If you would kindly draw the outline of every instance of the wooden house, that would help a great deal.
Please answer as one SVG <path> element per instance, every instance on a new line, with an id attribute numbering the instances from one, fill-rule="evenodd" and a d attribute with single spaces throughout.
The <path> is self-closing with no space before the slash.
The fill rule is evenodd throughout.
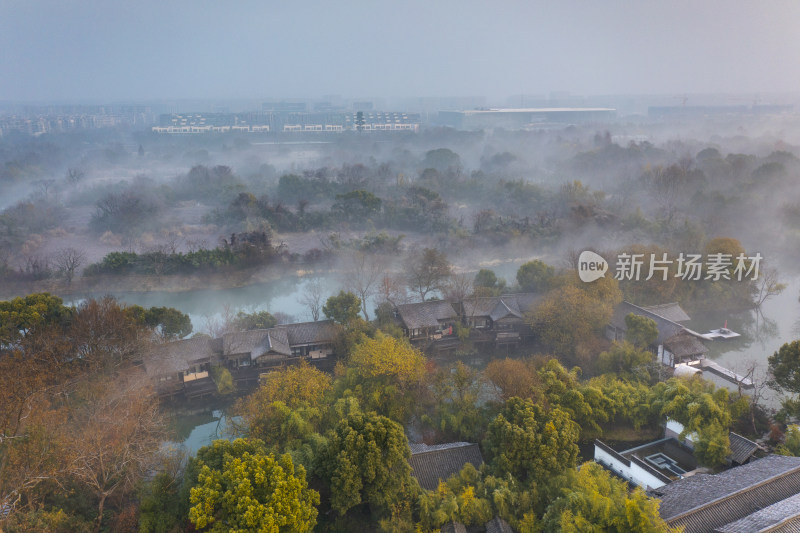
<path id="1" fill-rule="evenodd" d="M 691 319 L 680 307 L 677 303 L 672 303 L 648 307 L 641 307 L 626 301 L 619 304 L 615 310 L 610 322 L 606 327 L 606 335 L 609 340 L 621 341 L 625 339 L 627 328 L 625 318 L 630 314 L 649 318 L 655 322 L 658 330 L 658 335 L 653 348 L 657 351 L 660 361 L 667 366 L 674 367 L 679 364 L 698 361 L 704 358 L 708 350 L 702 341 L 705 337 L 680 323 Z"/>

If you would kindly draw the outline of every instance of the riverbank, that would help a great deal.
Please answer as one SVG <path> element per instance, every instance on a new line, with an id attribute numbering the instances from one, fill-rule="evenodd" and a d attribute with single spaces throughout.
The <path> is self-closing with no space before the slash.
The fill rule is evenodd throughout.
<path id="1" fill-rule="evenodd" d="M 249 286 L 277 281 L 287 278 L 301 278 L 312 273 L 326 274 L 328 270 L 309 270 L 282 265 L 277 266 L 259 267 L 230 271 L 185 275 L 103 275 L 75 278 L 70 285 L 65 280 L 53 278 L 34 281 L 7 281 L 0 283 L 0 301 L 33 293 L 47 292 L 66 299 L 84 296 L 88 294 L 127 293 L 147 293 L 151 292 L 176 293 L 200 290 L 218 290 L 244 288 Z"/>

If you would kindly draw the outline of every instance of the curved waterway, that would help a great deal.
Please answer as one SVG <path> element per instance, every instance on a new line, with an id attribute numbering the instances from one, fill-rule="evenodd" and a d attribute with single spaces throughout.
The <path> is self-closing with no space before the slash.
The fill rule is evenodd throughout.
<path id="1" fill-rule="evenodd" d="M 755 380 L 763 380 L 767 370 L 767 359 L 784 344 L 800 338 L 800 276 L 782 278 L 788 287 L 779 295 L 768 299 L 759 310 L 734 311 L 718 310 L 690 313 L 692 320 L 684 325 L 701 333 L 727 325 L 732 330 L 742 335 L 738 339 L 707 341 L 708 357 L 722 366 L 742 375 L 747 373 L 751 365 L 756 364 Z M 174 307 L 189 315 L 192 320 L 195 332 L 203 331 L 211 321 L 221 319 L 225 305 L 234 313 L 239 310 L 249 312 L 266 310 L 272 313 L 286 313 L 296 321 L 311 320 L 308 308 L 301 303 L 309 279 L 295 276 L 289 276 L 278 280 L 238 288 L 197 290 L 181 292 L 108 292 L 123 302 L 147 307 L 156 306 Z M 192 454 L 216 438 L 225 438 L 225 412 L 213 405 L 204 412 L 190 415 L 179 414 L 180 439 Z M 333 275 L 321 278 L 325 287 L 323 300 L 340 289 L 340 285 Z M 762 402 L 769 407 L 779 407 L 779 395 L 774 391 L 767 391 Z M 513 281 L 513 272 L 510 266 L 504 274 Z"/>
<path id="2" fill-rule="evenodd" d="M 188 315 L 191 319 L 194 332 L 203 331 L 209 323 L 221 319 L 225 312 L 226 307 L 234 314 L 238 311 L 252 312 L 259 311 L 279 312 L 289 315 L 293 322 L 311 320 L 309 309 L 300 302 L 310 279 L 293 276 L 288 276 L 277 280 L 240 287 L 221 289 L 206 289 L 175 292 L 164 291 L 140 292 L 108 291 L 103 294 L 109 294 L 126 304 L 147 307 L 173 307 Z M 104 296 L 101 294 L 87 294 L 66 303 L 77 303 L 86 298 Z M 334 283 L 328 283 L 323 278 L 323 283 L 334 287 Z M 325 293 L 325 298 L 332 292 L 332 288 Z"/>
<path id="3" fill-rule="evenodd" d="M 755 365 L 756 384 L 765 378 L 768 366 L 768 357 L 772 355 L 784 344 L 800 338 L 800 303 L 797 298 L 800 293 L 800 276 L 792 278 L 782 278 L 787 285 L 782 293 L 769 299 L 758 309 L 734 312 L 722 310 L 692 314 L 692 320 L 684 325 L 700 333 L 723 327 L 726 321 L 729 329 L 741 334 L 737 339 L 706 341 L 706 345 L 709 349 L 708 357 L 722 366 L 744 376 Z M 779 394 L 771 390 L 764 393 L 764 404 L 770 407 L 779 407 Z"/>

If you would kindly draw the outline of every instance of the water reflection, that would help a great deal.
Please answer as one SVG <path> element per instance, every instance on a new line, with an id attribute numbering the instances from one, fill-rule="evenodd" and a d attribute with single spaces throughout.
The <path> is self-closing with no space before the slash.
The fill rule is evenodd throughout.
<path id="1" fill-rule="evenodd" d="M 206 411 L 194 412 L 173 409 L 171 423 L 173 431 L 173 442 L 181 444 L 189 456 L 194 456 L 200 448 L 210 445 L 216 439 L 232 439 L 236 436 L 232 430 L 232 420 L 236 421 L 236 417 L 231 417 L 227 414 L 225 409 L 215 409 Z"/>

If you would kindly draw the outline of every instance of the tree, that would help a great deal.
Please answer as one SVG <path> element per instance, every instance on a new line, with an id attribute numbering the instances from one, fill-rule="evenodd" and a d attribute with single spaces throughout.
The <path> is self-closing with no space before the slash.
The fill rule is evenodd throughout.
<path id="1" fill-rule="evenodd" d="M 432 377 L 432 386 L 435 404 L 433 426 L 442 434 L 452 439 L 474 441 L 485 427 L 484 417 L 479 406 L 484 382 L 478 372 L 459 361 L 455 366 L 438 370 Z"/>
<path id="2" fill-rule="evenodd" d="M 51 323 L 64 323 L 72 314 L 72 309 L 64 306 L 62 299 L 56 296 L 52 296 L 48 293 L 36 293 L 22 297 L 18 297 L 11 300 L 0 302 L 0 347 L 17 342 L 35 327 Z"/>
<path id="3" fill-rule="evenodd" d="M 473 291 L 473 283 L 471 277 L 466 273 L 457 273 L 453 272 L 448 277 L 444 283 L 442 289 L 443 295 L 445 299 L 453 301 L 464 301 Z"/>
<path id="4" fill-rule="evenodd" d="M 331 377 L 304 362 L 300 365 L 270 372 L 266 376 L 257 390 L 249 396 L 237 402 L 235 410 L 242 418 L 250 436 L 256 437 L 280 448 L 293 439 L 298 438 L 318 429 L 328 400 L 326 395 L 332 388 Z M 290 418 L 294 420 L 294 424 L 284 424 Z"/>
<path id="5" fill-rule="evenodd" d="M 88 300 L 80 304 L 74 314 L 69 329 L 69 337 L 72 343 L 73 355 L 79 361 L 82 368 L 88 370 L 107 372 L 117 371 L 132 363 L 141 352 L 150 337 L 150 333 L 145 326 L 136 320 L 113 297 L 107 296 L 99 300 Z"/>
<path id="6" fill-rule="evenodd" d="M 782 345 L 773 355 L 768 357 L 768 365 L 771 384 L 784 392 L 791 393 L 793 397 L 782 401 L 784 411 L 797 418 L 800 412 L 796 398 L 800 391 L 800 340 L 796 340 Z"/>
<path id="7" fill-rule="evenodd" d="M 384 272 L 379 282 L 377 293 L 380 301 L 389 303 L 393 308 L 400 304 L 407 303 L 408 299 L 407 288 L 403 281 L 401 276 Z"/>
<path id="8" fill-rule="evenodd" d="M 533 397 L 533 389 L 541 384 L 538 375 L 523 361 L 516 359 L 505 358 L 507 359 L 497 359 L 490 361 L 483 373 L 499 390 L 501 399 L 505 402 L 512 397 L 529 398 Z"/>
<path id="9" fill-rule="evenodd" d="M 426 248 L 411 254 L 405 262 L 405 268 L 407 281 L 411 290 L 419 293 L 421 301 L 425 301 L 427 295 L 433 291 L 440 290 L 443 286 L 443 284 L 451 272 L 451 268 L 446 256 L 444 253 L 432 248 Z"/>
<path id="10" fill-rule="evenodd" d="M 504 289 L 506 284 L 505 280 L 501 278 L 497 278 L 496 274 L 492 270 L 486 269 L 480 269 L 474 278 L 473 284 L 476 291 L 476 293 L 483 292 L 488 296 L 500 294 Z"/>
<path id="11" fill-rule="evenodd" d="M 610 349 L 599 354 L 597 360 L 596 366 L 599 373 L 611 373 L 619 375 L 621 377 L 636 377 L 640 369 L 653 362 L 654 358 L 653 353 L 639 348 L 626 341 L 621 343 L 615 342 Z"/>
<path id="12" fill-rule="evenodd" d="M 654 344 L 658 336 L 658 328 L 656 322 L 652 319 L 648 317 L 629 313 L 625 318 L 626 330 L 625 339 L 637 347 L 642 348 L 646 348 Z"/>
<path id="13" fill-rule="evenodd" d="M 529 323 L 539 332 L 542 342 L 560 355 L 571 356 L 576 354 L 580 344 L 587 342 L 598 335 L 609 321 L 613 313 L 613 304 L 593 298 L 584 290 L 571 286 L 566 286 L 549 292 L 540 305 L 528 318 Z"/>
<path id="14" fill-rule="evenodd" d="M 404 340 L 400 340 L 377 331 L 374 338 L 364 338 L 353 348 L 347 361 L 346 373 L 337 385 L 342 392 L 342 396 L 356 396 L 364 408 L 374 410 L 395 420 L 404 421 L 410 416 L 416 401 L 413 391 L 422 386 L 425 370 L 426 359 L 420 352 L 412 347 Z"/>
<path id="15" fill-rule="evenodd" d="M 650 186 L 653 197 L 663 215 L 667 226 L 671 224 L 678 210 L 678 205 L 685 197 L 693 181 L 704 177 L 702 171 L 691 171 L 676 164 L 665 168 L 660 165 L 649 167 L 644 177 Z"/>
<path id="16" fill-rule="evenodd" d="M 490 424 L 484 446 L 490 458 L 490 463 L 493 473 L 498 476 L 512 475 L 521 482 L 544 482 L 574 467 L 578 452 L 578 441 L 580 429 L 567 413 L 559 408 L 554 408 L 548 411 L 531 401 L 512 397 Z"/>
<path id="17" fill-rule="evenodd" d="M 367 304 L 369 299 L 377 290 L 386 265 L 385 260 L 380 256 L 359 252 L 351 253 L 342 268 L 344 269 L 344 282 L 345 288 L 360 298 L 361 307 L 365 320 L 369 321 L 367 309 Z"/>
<path id="18" fill-rule="evenodd" d="M 239 311 L 233 320 L 233 327 L 238 330 L 243 331 L 272 328 L 279 322 L 272 314 L 266 311 L 247 313 Z"/>
<path id="19" fill-rule="evenodd" d="M 760 278 L 757 284 L 758 293 L 756 297 L 756 305 L 759 307 L 771 297 L 778 295 L 788 286 L 784 283 L 779 282 L 778 271 L 773 268 L 766 268 L 762 269 Z"/>
<path id="20" fill-rule="evenodd" d="M 783 455 L 789 455 L 797 457 L 800 456 L 800 426 L 793 424 L 788 426 L 785 435 L 784 442 L 776 448 L 776 453 Z"/>
<path id="21" fill-rule="evenodd" d="M 332 207 L 332 211 L 340 216 L 343 220 L 363 222 L 376 217 L 380 214 L 382 200 L 366 190 L 356 190 L 345 194 L 336 194 L 336 201 Z"/>
<path id="22" fill-rule="evenodd" d="M 460 158 L 458 154 L 447 148 L 439 148 L 427 152 L 421 166 L 425 169 L 436 169 L 438 172 L 455 171 L 460 168 Z"/>
<path id="23" fill-rule="evenodd" d="M 152 467 L 165 437 L 163 420 L 159 412 L 157 398 L 141 383 L 116 380 L 106 384 L 89 384 L 81 396 L 81 404 L 73 411 L 67 441 L 67 472 L 88 489 L 97 500 L 98 514 L 94 529 L 95 533 L 99 532 L 102 524 L 104 506 L 108 497 L 133 489 Z"/>
<path id="24" fill-rule="evenodd" d="M 82 170 L 75 168 L 68 168 L 66 178 L 71 183 L 76 183 L 82 180 L 85 174 Z"/>
<path id="25" fill-rule="evenodd" d="M 303 293 L 300 297 L 300 303 L 308 307 L 312 320 L 315 321 L 319 320 L 320 315 L 323 302 L 323 287 L 320 279 L 315 277 L 309 280 L 305 283 Z"/>
<path id="26" fill-rule="evenodd" d="M 200 459 L 196 486 L 191 489 L 189 519 L 199 529 L 209 528 L 212 532 L 245 531 L 267 531 L 277 533 L 282 531 L 311 532 L 316 524 L 317 511 L 315 505 L 319 504 L 319 494 L 307 486 L 304 468 L 300 465 L 295 467 L 289 455 L 285 454 L 276 459 L 274 455 L 247 451 L 236 454 L 236 441 L 223 452 L 221 466 L 209 465 Z"/>
<path id="27" fill-rule="evenodd" d="M 555 269 L 551 266 L 539 260 L 532 260 L 521 265 L 518 270 L 516 276 L 517 282 L 520 286 L 522 290 L 532 292 L 541 292 L 552 288 L 552 282 L 555 275 Z"/>
<path id="28" fill-rule="evenodd" d="M 562 495 L 549 505 L 542 521 L 545 530 L 550 532 L 601 531 L 628 531 L 642 533 L 657 533 L 676 532 L 660 516 L 658 510 L 658 501 L 647 497 L 643 490 L 637 487 L 631 492 L 625 482 L 614 477 L 599 464 L 592 462 L 583 463 L 577 472 L 573 481 L 563 491 Z"/>
<path id="29" fill-rule="evenodd" d="M 86 256 L 85 251 L 70 247 L 66 247 L 57 251 L 53 257 L 54 265 L 66 280 L 69 287 L 77 271 L 86 262 Z"/>
<path id="30" fill-rule="evenodd" d="M 410 452 L 407 439 L 401 426 L 388 418 L 372 413 L 355 413 L 340 421 L 329 437 L 329 442 L 321 460 L 320 470 L 324 479 L 328 482 L 331 492 L 331 508 L 342 516 L 350 509 L 363 503 L 368 504 L 373 512 L 385 513 L 412 484 L 409 464 Z"/>
<path id="31" fill-rule="evenodd" d="M 335 321 L 335 322 L 346 326 L 357 318 L 361 307 L 361 300 L 351 292 L 340 291 L 338 295 L 329 297 L 325 304 L 323 305 L 322 310 L 326 317 Z"/>
<path id="32" fill-rule="evenodd" d="M 175 339 L 185 337 L 191 333 L 193 329 L 193 325 L 189 316 L 174 308 L 168 307 L 152 307 L 145 312 L 144 318 L 144 322 L 148 327 L 155 328 L 159 328 L 161 334 L 168 339 Z"/>
<path id="33" fill-rule="evenodd" d="M 650 405 L 659 412 L 661 416 L 671 418 L 681 423 L 684 427 L 683 437 L 693 436 L 695 455 L 701 464 L 715 466 L 723 463 L 730 452 L 728 433 L 732 421 L 745 413 L 748 407 L 747 400 L 738 396 L 732 399 L 726 388 L 718 388 L 699 377 L 690 379 L 672 378 L 667 381 L 656 384 L 651 390 Z"/>

